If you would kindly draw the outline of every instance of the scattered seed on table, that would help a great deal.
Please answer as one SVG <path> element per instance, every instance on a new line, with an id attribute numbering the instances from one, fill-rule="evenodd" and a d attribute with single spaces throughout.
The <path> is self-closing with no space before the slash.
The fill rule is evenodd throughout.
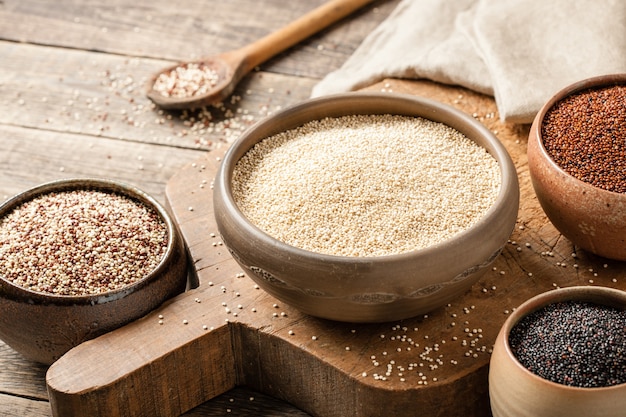
<path id="1" fill-rule="evenodd" d="M 523 366 L 544 379 L 566 385 L 582 387 L 603 387 L 626 383 L 626 310 L 596 304 L 589 302 L 568 301 L 551 304 L 528 315 L 513 327 L 509 336 L 509 343 L 514 354 Z"/>
<path id="2" fill-rule="evenodd" d="M 168 244 L 167 228 L 163 220 L 154 210 L 130 198 L 118 194 L 93 190 L 75 190 L 49 193 L 34 198 L 25 202 L 0 219 L 0 271 L 6 279 L 15 284 L 34 291 L 62 295 L 90 295 L 115 290 L 131 284 L 145 277 L 161 262 Z"/>
<path id="3" fill-rule="evenodd" d="M 248 151 L 237 163 L 233 175 L 233 195 L 238 206 L 253 223 L 272 236 L 288 244 L 315 252 L 346 256 L 374 256 L 405 252 L 429 246 L 447 239 L 476 223 L 493 204 L 500 188 L 500 169 L 496 160 L 484 149 L 451 127 L 421 118 L 385 115 L 328 118 L 307 123 L 300 127 L 265 139 Z"/>

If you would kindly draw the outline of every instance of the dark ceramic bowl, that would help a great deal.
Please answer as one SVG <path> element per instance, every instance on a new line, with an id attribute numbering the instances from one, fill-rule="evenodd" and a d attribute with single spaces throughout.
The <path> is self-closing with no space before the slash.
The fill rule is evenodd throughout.
<path id="1" fill-rule="evenodd" d="M 51 192 L 62 192 L 74 190 L 96 190 L 110 192 L 130 198 L 154 209 L 166 224 L 168 240 L 166 251 L 161 261 L 156 268 L 142 279 L 119 289 L 95 295 L 67 296 L 33 291 L 9 282 L 0 272 L 0 339 L 28 359 L 49 365 L 74 346 L 119 327 L 143 316 L 169 298 L 184 291 L 187 284 L 187 259 L 185 245 L 178 229 L 164 208 L 150 196 L 134 187 L 113 181 L 96 179 L 69 179 L 47 183 L 18 194 L 0 206 L 0 219 L 22 203 Z"/>
<path id="2" fill-rule="evenodd" d="M 531 372 L 519 362 L 512 351 L 509 341 L 510 330 L 525 317 L 535 311 L 554 303 L 568 301 L 583 301 L 622 309 L 626 308 L 626 292 L 604 287 L 578 286 L 559 289 L 540 294 L 526 301 L 509 316 L 498 334 L 490 361 L 489 378 L 489 390 L 492 413 L 494 417 L 520 417 L 524 416 L 543 417 L 584 417 L 591 416 L 622 417 L 626 408 L 626 384 L 622 384 L 605 387 L 587 388 L 560 384 L 543 378 Z"/>
<path id="3" fill-rule="evenodd" d="M 277 113 L 253 126 L 234 143 L 225 155 L 214 183 L 214 200 L 216 221 L 224 242 L 234 258 L 255 282 L 273 296 L 305 313 L 318 317 L 349 322 L 386 322 L 416 316 L 444 305 L 467 291 L 489 267 L 505 245 L 515 224 L 519 205 L 519 190 L 516 170 L 506 150 L 491 132 L 473 118 L 444 104 L 407 95 L 376 93 L 349 93 L 310 100 Z M 259 229 L 245 217 L 235 203 L 231 188 L 233 170 L 238 160 L 252 147 L 264 138 L 302 125 L 310 121 L 356 114 L 366 115 L 387 114 L 421 117 L 453 127 L 484 148 L 497 160 L 501 169 L 501 187 L 495 203 L 476 224 L 442 243 L 421 249 L 394 255 L 371 257 L 345 257 L 315 253 L 280 242 Z"/>
<path id="4" fill-rule="evenodd" d="M 626 193 L 608 191 L 578 179 L 561 168 L 550 156 L 545 148 L 542 133 L 542 125 L 548 111 L 558 102 L 568 96 L 591 88 L 626 84 L 626 74 L 617 74 L 597 77 L 580 81 L 565 88 L 558 92 L 544 105 L 536 116 L 531 127 L 528 144 L 528 165 L 533 186 L 538 199 L 544 211 L 556 229 L 574 244 L 590 252 L 603 257 L 619 260 L 626 260 Z"/>

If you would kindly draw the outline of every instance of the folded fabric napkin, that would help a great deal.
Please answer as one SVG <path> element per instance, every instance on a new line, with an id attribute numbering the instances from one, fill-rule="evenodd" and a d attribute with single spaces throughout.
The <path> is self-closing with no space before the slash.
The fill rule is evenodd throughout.
<path id="1" fill-rule="evenodd" d="M 626 72 L 626 3 L 622 0 L 402 0 L 390 16 L 369 35 L 342 67 L 326 76 L 313 90 L 312 97 L 348 91 L 364 87 L 386 78 L 423 78 L 447 84 L 463 86 L 476 91 L 494 96 L 502 120 L 518 123 L 530 123 L 541 106 L 557 91 L 569 84 L 593 76 Z"/>

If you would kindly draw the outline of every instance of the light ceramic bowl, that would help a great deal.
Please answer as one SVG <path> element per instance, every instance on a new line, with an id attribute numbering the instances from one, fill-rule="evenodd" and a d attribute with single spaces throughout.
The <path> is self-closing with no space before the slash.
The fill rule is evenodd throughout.
<path id="1" fill-rule="evenodd" d="M 76 190 L 96 190 L 110 192 L 130 198 L 154 209 L 166 224 L 168 239 L 166 251 L 159 265 L 141 280 L 116 290 L 96 295 L 73 296 L 59 295 L 33 291 L 7 281 L 0 272 L 0 339 L 30 360 L 49 365 L 74 346 L 119 327 L 143 316 L 166 300 L 185 290 L 187 283 L 187 256 L 182 236 L 167 212 L 157 201 L 137 188 L 117 182 L 99 179 L 66 179 L 43 184 L 18 194 L 0 206 L 0 219 L 19 205 L 46 193 Z"/>
<path id="2" fill-rule="evenodd" d="M 549 155 L 544 147 L 542 135 L 542 124 L 547 112 L 559 101 L 568 96 L 590 88 L 622 84 L 626 84 L 626 74 L 619 74 L 596 77 L 584 80 L 569 86 L 556 93 L 541 109 L 536 116 L 531 127 L 528 144 L 528 165 L 533 186 L 538 199 L 544 211 L 556 229 L 574 244 L 597 255 L 617 260 L 626 260 L 626 194 L 608 191 L 579 180 L 562 169 Z"/>
<path id="3" fill-rule="evenodd" d="M 515 224 L 519 205 L 519 188 L 515 167 L 502 144 L 483 126 L 471 117 L 444 104 L 412 96 L 381 93 L 349 93 L 309 100 L 277 113 L 253 126 L 232 145 L 223 159 L 214 183 L 214 210 L 219 231 L 225 244 L 234 258 L 255 282 L 274 297 L 312 316 L 347 322 L 386 322 L 416 316 L 444 305 L 467 291 L 489 267 L 505 245 Z M 320 254 L 294 247 L 278 241 L 256 227 L 244 216 L 235 203 L 231 190 L 232 173 L 237 161 L 258 142 L 267 137 L 302 125 L 310 121 L 356 114 L 389 114 L 422 117 L 451 126 L 487 150 L 500 163 L 502 182 L 496 201 L 481 220 L 471 227 L 442 243 L 402 254 L 373 257 L 346 257 Z"/>
<path id="4" fill-rule="evenodd" d="M 553 290 L 534 297 L 525 302 L 510 315 L 498 334 L 490 361 L 489 380 L 489 392 L 493 417 L 587 417 L 591 416 L 622 417 L 626 414 L 626 383 L 608 387 L 586 388 L 564 385 L 541 378 L 524 367 L 516 358 L 512 352 L 509 343 L 510 332 L 519 321 L 529 314 L 551 304 L 564 301 L 584 301 L 623 309 L 626 308 L 626 292 L 603 287 L 579 286 Z"/>

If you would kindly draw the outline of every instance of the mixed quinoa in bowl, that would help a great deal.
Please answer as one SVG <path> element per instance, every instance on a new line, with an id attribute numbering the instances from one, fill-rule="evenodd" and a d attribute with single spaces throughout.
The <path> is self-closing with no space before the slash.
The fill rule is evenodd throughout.
<path id="1" fill-rule="evenodd" d="M 120 289 L 143 278 L 155 269 L 162 260 L 167 248 L 168 234 L 166 223 L 157 212 L 144 204 L 122 195 L 98 190 L 77 189 L 43 194 L 22 203 L 0 219 L 0 270 L 4 279 L 32 291 L 69 296 L 95 295 Z"/>
<path id="2" fill-rule="evenodd" d="M 188 259 L 182 236 L 165 209 L 149 195 L 130 185 L 110 180 L 89 178 L 77 178 L 55 181 L 34 187 L 11 198 L 0 206 L 0 311 L 0 338 L 26 358 L 46 364 L 52 363 L 72 347 L 137 319 L 186 288 Z"/>

